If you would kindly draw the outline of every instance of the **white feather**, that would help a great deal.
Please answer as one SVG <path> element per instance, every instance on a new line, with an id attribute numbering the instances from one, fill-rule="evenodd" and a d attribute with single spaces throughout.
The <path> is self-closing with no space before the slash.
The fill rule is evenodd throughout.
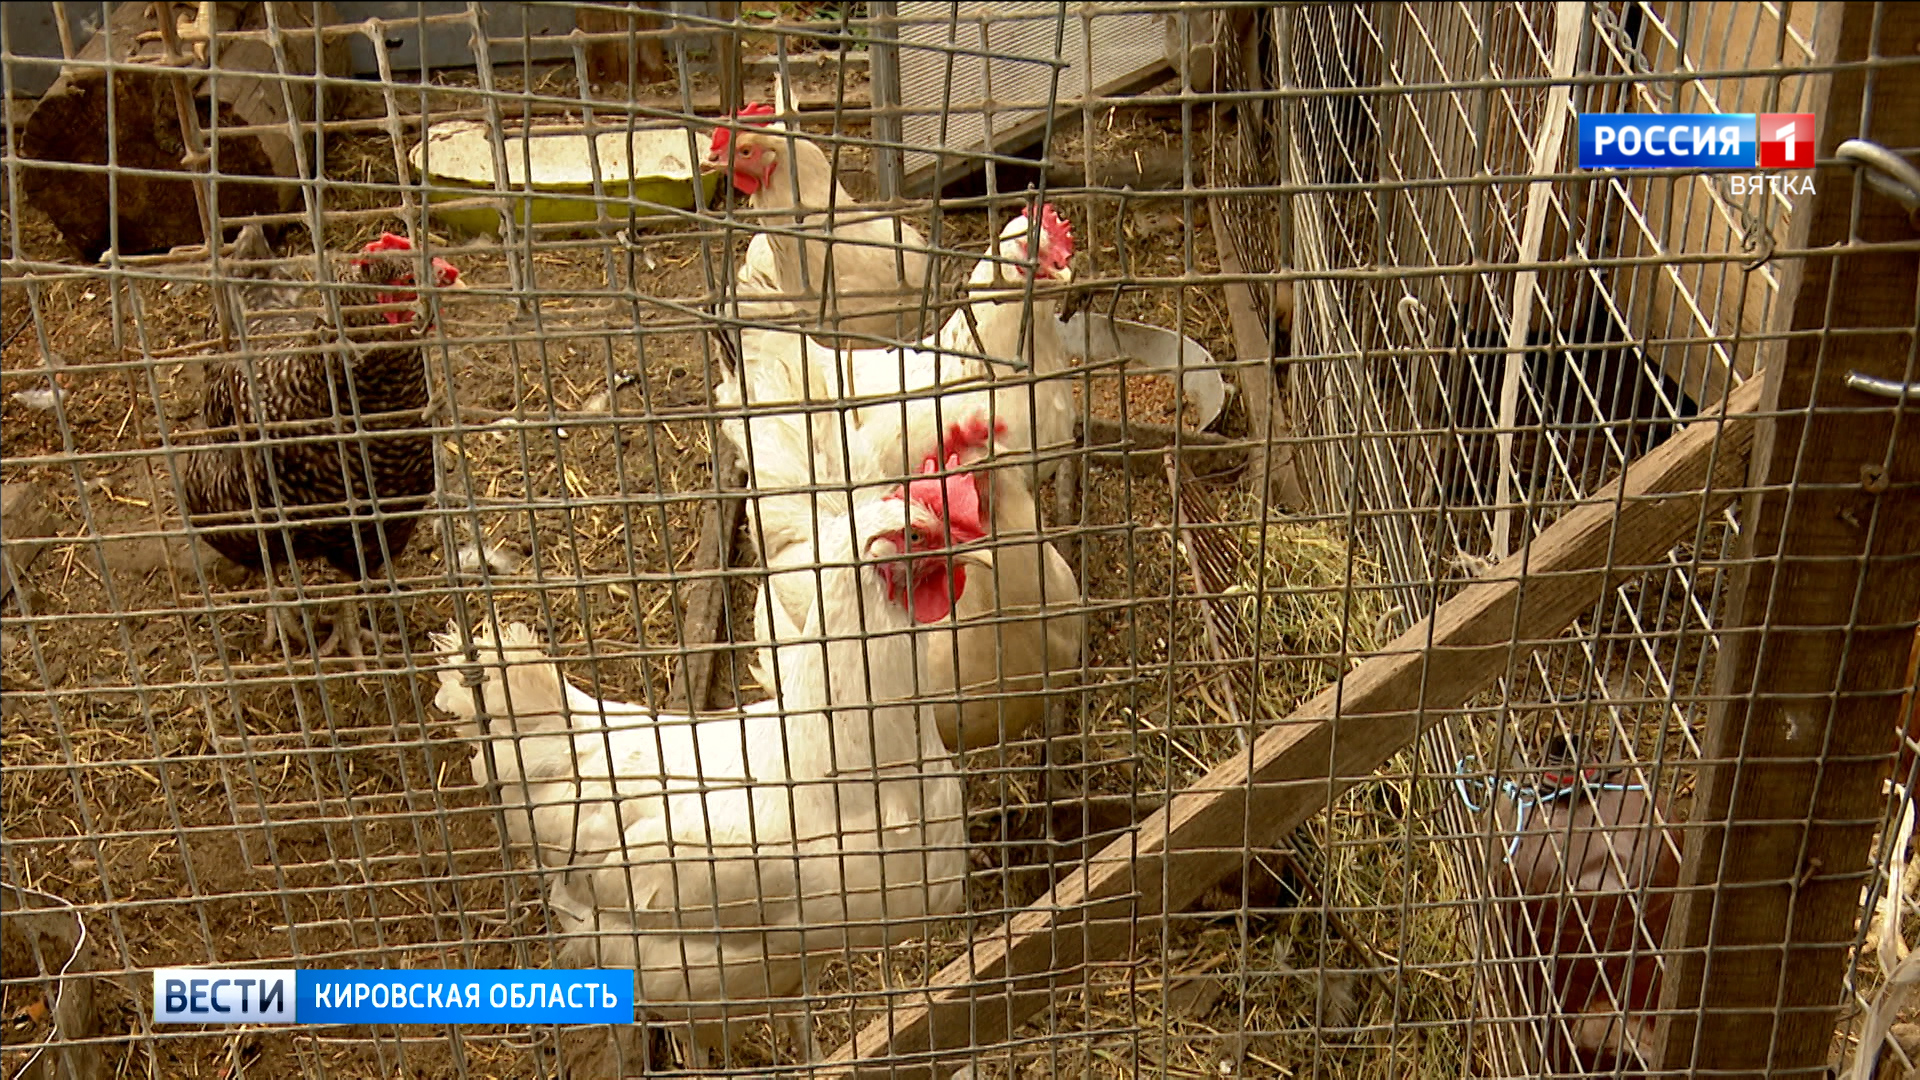
<path id="1" fill-rule="evenodd" d="M 435 706 L 472 725 L 475 779 L 497 776 L 511 840 L 532 848 L 545 868 L 554 927 L 569 962 L 637 969 L 639 999 L 654 1017 L 692 1020 L 699 1050 L 716 1049 L 737 1019 L 792 1010 L 813 988 L 824 963 L 849 949 L 880 947 L 961 908 L 966 866 L 964 808 L 960 782 L 936 732 L 922 729 L 912 708 L 883 704 L 908 692 L 916 660 L 906 612 L 886 598 L 871 568 L 853 566 L 854 535 L 874 537 L 900 504 L 874 500 L 851 510 L 857 526 L 827 552 L 826 602 L 807 628 L 812 641 L 783 644 L 777 651 L 781 693 L 734 714 L 689 717 L 595 698 L 566 681 L 523 623 L 473 633 L 483 671 L 477 694 L 458 662 L 440 669 Z M 462 656 L 456 626 L 434 640 L 443 654 Z M 865 625 L 883 636 L 859 641 L 863 607 Z"/>
<path id="2" fill-rule="evenodd" d="M 752 328 L 741 332 L 743 375 L 724 379 L 715 400 L 726 407 L 748 406 L 749 416 L 721 425 L 739 452 L 755 493 L 749 518 L 769 579 L 756 602 L 756 640 L 770 643 L 791 640 L 808 620 L 819 595 L 811 567 L 819 520 L 834 513 L 842 494 L 817 488 L 892 483 L 915 472 L 949 426 L 967 419 L 998 421 L 997 450 L 1030 451 L 1038 429 L 1046 446 L 1065 445 L 1072 435 L 1071 392 L 1063 378 L 1037 384 L 1005 368 L 951 350 L 1014 356 L 1021 348 L 1021 308 L 1016 291 L 994 286 L 997 265 L 990 255 L 974 269 L 973 282 L 993 295 L 973 303 L 971 323 L 956 314 L 940 337 L 917 348 L 835 350 L 796 332 Z M 922 695 L 937 699 L 965 691 L 975 701 L 932 707 L 949 747 L 988 745 L 1033 727 L 1044 712 L 1041 698 L 1018 696 L 1067 682 L 1080 663 L 1086 630 L 1078 583 L 1059 551 L 1041 539 L 1029 468 L 1010 466 L 987 470 L 996 566 L 974 577 L 955 610 L 962 622 L 1000 617 L 986 625 L 936 631 L 923 648 Z M 1033 349 L 1022 362 L 1054 377 L 1066 369 L 1050 302 L 1032 310 Z M 1005 227 L 993 251 L 1007 260 L 1025 260 L 1029 227 L 1024 215 Z M 752 672 L 761 685 L 777 685 L 765 650 L 756 657 Z M 1036 402 L 1044 409 L 1034 426 Z"/>

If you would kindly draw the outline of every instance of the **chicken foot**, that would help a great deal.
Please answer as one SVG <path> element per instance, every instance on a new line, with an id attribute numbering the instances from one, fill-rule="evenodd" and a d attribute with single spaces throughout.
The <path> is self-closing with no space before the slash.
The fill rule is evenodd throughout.
<path id="1" fill-rule="evenodd" d="M 384 631 L 361 621 L 359 598 L 347 597 L 335 602 L 331 611 L 314 613 L 315 631 L 324 630 L 324 636 L 311 654 L 315 660 L 331 659 L 346 654 L 349 669 L 359 673 L 369 673 L 368 657 L 401 650 L 406 640 L 405 633 Z M 309 641 L 300 613 L 292 609 L 276 606 L 275 615 L 263 633 L 260 647 L 261 651 L 283 650 L 284 655 L 293 655 L 293 642 Z"/>
<path id="2" fill-rule="evenodd" d="M 338 656 L 343 641 L 351 669 L 363 673 L 369 671 L 368 657 L 399 652 L 405 646 L 406 634 L 386 631 L 360 619 L 361 600 L 350 597 L 339 600 L 337 612 L 329 618 L 330 626 L 328 636 L 319 646 L 314 654 L 317 659 Z"/>
<path id="3" fill-rule="evenodd" d="M 821 1044 L 809 1008 L 804 1005 L 796 1011 L 777 1016 L 774 1027 L 784 1033 L 798 1052 L 805 1054 L 805 1063 L 811 1065 L 823 1064 L 828 1058 Z"/>

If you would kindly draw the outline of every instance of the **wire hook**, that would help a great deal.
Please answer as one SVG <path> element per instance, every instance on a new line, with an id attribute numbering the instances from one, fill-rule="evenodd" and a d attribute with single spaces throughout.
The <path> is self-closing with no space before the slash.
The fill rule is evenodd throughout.
<path id="1" fill-rule="evenodd" d="M 1870 186 L 1893 198 L 1906 208 L 1916 230 L 1920 230 L 1920 169 L 1900 156 L 1874 142 L 1861 139 L 1848 139 L 1837 148 L 1836 155 L 1840 160 L 1867 170 L 1864 178 Z"/>
<path id="2" fill-rule="evenodd" d="M 1904 404 L 1908 402 L 1920 402 L 1920 383 L 1906 383 L 1871 375 L 1855 370 L 1848 372 L 1844 383 L 1849 389 L 1874 396 L 1895 400 Z"/>

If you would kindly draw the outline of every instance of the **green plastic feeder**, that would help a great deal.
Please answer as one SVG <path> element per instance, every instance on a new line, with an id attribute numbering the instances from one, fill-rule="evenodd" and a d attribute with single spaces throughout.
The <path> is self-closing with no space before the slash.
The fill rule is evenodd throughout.
<path id="1" fill-rule="evenodd" d="M 494 149 L 487 124 L 462 119 L 433 124 L 409 153 L 411 167 L 429 188 L 430 205 L 482 196 L 506 200 L 521 224 L 591 223 L 598 219 L 593 183 L 594 164 L 587 134 L 578 130 L 519 131 L 503 136 L 507 175 L 506 191 L 496 188 Z M 604 202 L 609 218 L 623 224 L 629 215 L 648 217 L 696 206 L 693 184 L 698 177 L 710 205 L 720 174 L 700 171 L 689 159 L 690 140 L 683 126 L 629 131 L 623 129 L 600 132 L 596 138 Z M 499 211 L 488 206 L 432 209 L 434 217 L 450 228 L 469 233 L 488 233 L 500 230 Z"/>

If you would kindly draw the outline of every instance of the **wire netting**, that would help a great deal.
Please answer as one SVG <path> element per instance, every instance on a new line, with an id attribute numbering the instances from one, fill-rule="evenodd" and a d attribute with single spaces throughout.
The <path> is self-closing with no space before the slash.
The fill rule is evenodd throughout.
<path id="1" fill-rule="evenodd" d="M 995 1076 L 1524 1076 L 1652 1073 L 1670 1004 L 1689 829 L 1713 747 L 1737 643 L 1773 624 L 1735 605 L 1755 566 L 1752 509 L 1800 490 L 1745 465 L 1771 447 L 1726 402 L 1827 325 L 1794 321 L 1812 193 L 1735 187 L 1724 174 L 1580 170 L 1580 114 L 1817 112 L 1835 72 L 1866 73 L 1861 139 L 1915 58 L 1891 36 L 1836 62 L 1842 18 L 1894 25 L 1889 5 L 804 3 L 9 5 L 5 16 L 4 303 L 4 978 L 7 1076 L 607 1077 L 676 1072 L 829 1074 L 848 1043 L 875 1068 Z M 185 965 L 332 968 L 640 967 L 641 1024 L 197 1028 L 155 1024 L 150 970 Z M 1864 827 L 1831 1058 L 1844 1063 L 1903 946 L 1910 754 Z M 1507 582 L 1560 606 L 1473 640 L 1445 618 Z M 1740 474 L 1622 495 L 1684 452 Z M 1903 400 L 1816 400 L 1777 408 L 1899 417 Z M 1885 493 L 1912 454 L 1893 435 L 1867 448 Z M 1795 763 L 1893 762 L 1893 732 L 1874 755 L 1805 745 Z M 1822 199 L 1891 197 L 1824 169 Z M 1886 374 L 1920 380 L 1910 328 Z M 1609 538 L 1574 556 L 1549 543 L 1577 528 Z M 1875 635 L 1856 602 L 1819 625 Z M 1830 686 L 1833 713 L 1887 696 Z M 1910 327 L 1912 304 L 1857 325 Z"/>

